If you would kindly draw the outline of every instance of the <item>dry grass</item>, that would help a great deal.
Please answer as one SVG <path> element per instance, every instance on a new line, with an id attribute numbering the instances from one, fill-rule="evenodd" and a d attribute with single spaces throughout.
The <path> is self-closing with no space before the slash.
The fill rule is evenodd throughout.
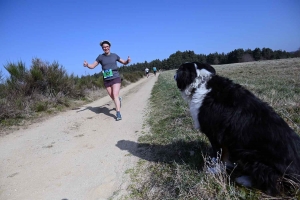
<path id="1" fill-rule="evenodd" d="M 274 108 L 277 113 L 286 120 L 291 127 L 299 133 L 300 123 L 300 58 L 293 58 L 291 59 L 276 60 L 268 61 L 254 62 L 238 64 L 215 66 L 218 74 L 228 77 L 247 88 L 264 101 Z"/>
<path id="2" fill-rule="evenodd" d="M 257 190 L 252 190 L 236 185 L 230 178 L 231 176 L 225 172 L 225 168 L 219 160 L 211 160 L 208 156 L 211 150 L 207 138 L 202 134 L 194 130 L 192 126 L 192 121 L 186 104 L 181 97 L 173 78 L 175 71 L 174 70 L 161 73 L 157 82 L 153 89 L 147 123 L 149 126 L 149 131 L 139 138 L 139 155 L 141 159 L 139 163 L 135 168 L 128 171 L 131 177 L 132 183 L 129 188 L 130 196 L 124 196 L 123 199 L 194 199 L 300 199 L 299 188 L 295 188 L 294 193 L 289 196 L 271 197 Z M 299 103 L 300 93 L 300 58 L 296 59 L 291 59 L 256 62 L 215 66 L 218 74 L 229 78 L 249 89 L 263 100 L 269 103 L 287 122 L 299 135 L 300 133 L 299 127 L 300 123 L 300 107 Z M 209 173 L 209 169 L 218 169 L 216 173 Z"/>
<path id="3" fill-rule="evenodd" d="M 107 95 L 101 74 L 96 74 L 92 76 L 86 76 L 79 78 L 72 75 L 68 75 L 64 67 L 55 62 L 52 63 L 46 62 L 37 58 L 32 60 L 32 65 L 28 70 L 23 62 L 13 63 L 9 62 L 4 67 L 10 75 L 5 80 L 3 76 L 2 71 L 0 71 L 0 134 L 6 134 L 22 126 L 36 122 L 63 111 L 70 109 L 75 109 L 79 106 L 95 100 Z M 123 80 L 122 87 L 138 80 L 143 77 L 143 73 L 139 72 L 122 73 L 121 75 Z"/>

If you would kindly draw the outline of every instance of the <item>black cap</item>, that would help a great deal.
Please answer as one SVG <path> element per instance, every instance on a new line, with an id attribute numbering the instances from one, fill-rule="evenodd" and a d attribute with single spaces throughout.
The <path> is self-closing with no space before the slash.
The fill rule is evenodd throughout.
<path id="1" fill-rule="evenodd" d="M 111 46 L 110 42 L 106 40 L 100 42 L 100 46 L 102 46 L 104 44 L 109 44 L 107 45 Z"/>

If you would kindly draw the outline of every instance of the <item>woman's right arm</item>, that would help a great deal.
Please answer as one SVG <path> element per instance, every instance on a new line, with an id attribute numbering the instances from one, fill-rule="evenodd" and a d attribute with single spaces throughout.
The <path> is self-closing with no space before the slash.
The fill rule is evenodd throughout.
<path id="1" fill-rule="evenodd" d="M 84 61 L 83 65 L 84 67 L 88 67 L 90 69 L 94 69 L 99 63 L 96 61 L 93 62 L 95 63 L 90 64 L 86 61 Z"/>

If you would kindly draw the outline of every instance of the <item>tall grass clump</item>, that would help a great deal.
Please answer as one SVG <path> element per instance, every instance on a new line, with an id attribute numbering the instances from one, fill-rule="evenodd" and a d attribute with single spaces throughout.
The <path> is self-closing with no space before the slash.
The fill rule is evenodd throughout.
<path id="1" fill-rule="evenodd" d="M 92 101 L 107 95 L 104 85 L 102 73 L 80 77 L 68 74 L 64 67 L 55 61 L 51 63 L 34 58 L 29 69 L 26 68 L 24 63 L 20 61 L 16 63 L 8 62 L 4 67 L 9 74 L 7 78 L 5 78 L 0 70 L 0 129 L 14 125 L 20 125 L 20 122 L 29 121 L 41 115 L 60 111 L 72 106 L 76 107 L 81 104 Z M 121 73 L 122 83 L 122 87 L 137 81 L 143 77 L 143 72 L 134 71 L 132 72 L 125 72 Z"/>
<path id="2" fill-rule="evenodd" d="M 38 59 L 33 59 L 31 68 L 28 70 L 23 62 L 13 63 L 10 62 L 3 67 L 9 72 L 9 77 L 1 83 L 0 104 L 0 125 L 10 125 L 9 121 L 19 119 L 30 118 L 35 112 L 46 111 L 48 108 L 60 105 L 68 106 L 68 98 L 80 98 L 83 94 L 82 90 L 75 85 L 75 79 L 73 75 L 68 75 L 64 67 L 55 62 L 52 63 L 44 62 Z"/>
<path id="3" fill-rule="evenodd" d="M 123 198 L 126 199 L 218 199 L 299 199 L 299 189 L 295 188 L 295 190 L 291 196 L 287 196 L 271 197 L 258 190 L 246 188 L 235 184 L 231 178 L 231 174 L 226 172 L 225 168 L 218 158 L 213 160 L 209 157 L 211 149 L 209 142 L 205 135 L 200 132 L 193 129 L 192 122 L 187 104 L 183 100 L 173 78 L 175 70 L 160 73 L 158 80 L 153 89 L 150 101 L 150 107 L 147 116 L 147 126 L 149 126 L 149 132 L 141 136 L 138 141 L 138 151 L 137 155 L 141 158 L 136 167 L 128 171 L 131 178 L 131 183 L 129 187 L 129 195 Z M 272 106 L 288 123 L 299 135 L 299 107 L 300 59 L 288 59 L 277 61 L 268 61 L 218 66 L 214 66 L 219 75 L 225 76 L 246 87 Z M 218 169 L 217 172 L 209 173 L 211 168 Z"/>

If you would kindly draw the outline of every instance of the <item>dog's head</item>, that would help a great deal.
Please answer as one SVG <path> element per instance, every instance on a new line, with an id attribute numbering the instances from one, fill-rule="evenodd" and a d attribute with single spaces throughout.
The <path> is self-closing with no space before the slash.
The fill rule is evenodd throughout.
<path id="1" fill-rule="evenodd" d="M 208 64 L 200 63 L 196 62 L 192 62 L 190 63 L 185 63 L 180 66 L 175 75 L 174 78 L 177 83 L 177 87 L 182 91 L 186 90 L 186 92 L 190 92 L 194 89 L 199 87 L 199 85 L 207 82 L 207 80 L 211 78 L 211 76 L 215 75 L 216 73 L 215 69 L 211 66 Z"/>

